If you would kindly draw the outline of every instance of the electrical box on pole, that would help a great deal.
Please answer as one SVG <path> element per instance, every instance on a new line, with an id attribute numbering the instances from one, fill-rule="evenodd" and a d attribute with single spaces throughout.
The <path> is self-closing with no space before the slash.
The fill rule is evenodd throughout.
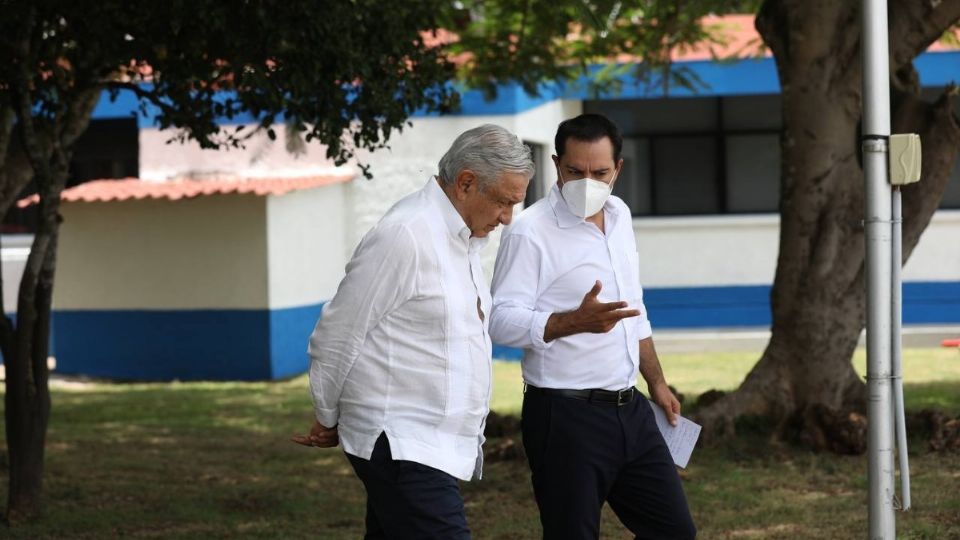
<path id="1" fill-rule="evenodd" d="M 889 179 L 891 184 L 895 186 L 910 184 L 919 181 L 921 169 L 921 142 L 918 134 L 892 134 L 889 139 Z"/>

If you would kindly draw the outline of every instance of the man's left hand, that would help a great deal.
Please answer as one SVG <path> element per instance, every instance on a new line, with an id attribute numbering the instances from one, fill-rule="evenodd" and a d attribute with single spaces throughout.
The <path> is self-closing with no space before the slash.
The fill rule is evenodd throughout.
<path id="1" fill-rule="evenodd" d="M 650 388 L 651 399 L 664 410 L 667 419 L 672 426 L 677 426 L 677 421 L 676 416 L 680 414 L 681 410 L 681 406 L 679 401 L 676 397 L 670 390 L 665 381 L 655 385 Z"/>
<path id="2" fill-rule="evenodd" d="M 294 435 L 290 440 L 300 445 L 326 448 L 338 446 L 339 442 L 337 425 L 329 428 L 315 421 L 310 431 L 310 435 Z"/>

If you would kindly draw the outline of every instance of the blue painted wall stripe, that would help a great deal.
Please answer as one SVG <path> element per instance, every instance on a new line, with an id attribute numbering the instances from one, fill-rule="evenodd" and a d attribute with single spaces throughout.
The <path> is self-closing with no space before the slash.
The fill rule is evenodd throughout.
<path id="1" fill-rule="evenodd" d="M 203 380 L 207 379 L 262 380 L 270 378 L 268 312 L 257 310 L 180 310 L 174 311 L 55 311 L 54 316 L 56 328 L 57 371 L 64 374 L 138 380 Z"/>
<path id="2" fill-rule="evenodd" d="M 289 377 L 306 371 L 308 364 L 306 348 L 309 336 L 322 310 L 322 304 L 294 308 L 271 310 L 186 310 L 164 311 L 138 310 L 56 310 L 53 315 L 58 373 L 136 380 L 264 380 Z"/>
<path id="3" fill-rule="evenodd" d="M 271 379 L 287 378 L 301 374 L 309 369 L 309 359 L 307 353 L 308 339 L 322 313 L 324 304 L 293 308 L 272 310 L 270 314 L 270 337 Z"/>
<path id="4" fill-rule="evenodd" d="M 589 89 L 588 75 L 573 83 L 545 83 L 540 86 L 540 96 L 530 96 L 516 83 L 500 85 L 496 99 L 486 100 L 481 91 L 461 89 L 461 110 L 457 115 L 468 116 L 517 114 L 557 99 L 636 99 L 665 97 L 661 84 L 641 84 L 629 73 L 619 78 L 622 85 L 619 92 L 596 95 Z M 676 68 L 687 70 L 705 83 L 706 87 L 692 90 L 676 87 L 670 89 L 669 97 L 700 97 L 769 94 L 779 93 L 780 89 L 774 59 L 768 58 L 746 59 L 726 62 L 692 61 L 675 63 Z M 960 51 L 924 52 L 914 61 L 923 87 L 938 87 L 960 80 Z M 113 101 L 106 91 L 92 114 L 94 119 L 119 118 L 137 115 L 139 128 L 153 127 L 158 110 L 148 104 L 142 114 L 137 114 L 138 102 L 131 92 L 121 90 Z M 255 120 L 251 115 L 243 114 L 229 120 L 221 120 L 222 125 L 250 124 Z M 590 73 L 597 73 L 603 66 L 597 65 L 590 68 Z M 427 116 L 422 111 L 413 116 Z"/>
<path id="5" fill-rule="evenodd" d="M 671 328 L 769 326 L 772 320 L 769 303 L 771 286 L 723 286 L 717 287 L 653 288 L 645 289 L 644 298 L 654 328 Z M 960 323 L 960 282 L 908 282 L 903 285 L 904 308 L 903 319 L 905 324 L 917 324 L 940 323 L 949 324 Z"/>
<path id="6" fill-rule="evenodd" d="M 141 380 L 262 380 L 292 377 L 308 370 L 306 348 L 309 335 L 322 312 L 323 304 L 275 310 L 91 311 L 54 311 L 54 344 L 59 373 Z M 722 286 L 715 287 L 651 288 L 645 290 L 645 301 L 655 330 L 682 328 L 768 327 L 770 323 L 769 286 Z M 959 282 L 912 282 L 904 284 L 904 323 L 909 324 L 960 324 L 960 286 Z M 520 360 L 522 350 L 494 345 L 494 357 Z"/>
<path id="7" fill-rule="evenodd" d="M 719 286 L 713 287 L 644 288 L 644 299 L 655 333 L 659 330 L 709 328 L 770 327 L 772 319 L 769 301 L 771 286 Z M 905 324 L 960 324 L 960 282 L 910 282 L 904 284 L 903 291 L 904 304 L 903 319 Z M 511 360 L 520 360 L 523 355 L 523 350 L 499 345 L 494 347 L 494 357 Z"/>

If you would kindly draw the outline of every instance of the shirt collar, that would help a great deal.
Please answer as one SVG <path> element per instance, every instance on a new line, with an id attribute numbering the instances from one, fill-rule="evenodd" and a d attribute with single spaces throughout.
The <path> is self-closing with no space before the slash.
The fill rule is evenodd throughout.
<path id="1" fill-rule="evenodd" d="M 428 198 L 438 209 L 450 235 L 469 243 L 471 249 L 478 249 L 484 246 L 487 242 L 487 238 L 471 238 L 471 231 L 444 191 L 440 186 L 436 177 L 430 176 L 424 189 Z"/>
<path id="2" fill-rule="evenodd" d="M 585 222 L 585 219 L 575 215 L 570 211 L 563 198 L 558 184 L 554 184 L 548 195 L 548 199 L 556 216 L 558 224 L 560 228 L 569 228 Z M 603 208 L 606 217 L 610 218 L 610 226 L 616 223 L 619 213 L 618 209 L 611 200 L 612 194 L 605 202 Z"/>

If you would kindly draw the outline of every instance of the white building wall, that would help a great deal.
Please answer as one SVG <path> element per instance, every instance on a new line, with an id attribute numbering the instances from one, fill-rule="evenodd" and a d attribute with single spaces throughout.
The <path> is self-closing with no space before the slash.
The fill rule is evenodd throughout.
<path id="1" fill-rule="evenodd" d="M 773 283 L 779 240 L 779 215 L 745 216 L 663 217 L 633 219 L 640 259 L 641 281 L 644 287 L 681 287 L 737 285 L 768 285 Z"/>
<path id="2" fill-rule="evenodd" d="M 217 195 L 184 200 L 134 200 L 91 203 L 77 202 L 64 204 L 54 301 L 55 309 L 263 309 L 267 307 L 266 198 L 252 195 Z"/>
<path id="3" fill-rule="evenodd" d="M 557 100 L 514 115 L 419 117 L 389 141 L 390 148 L 358 155 L 359 162 L 369 166 L 373 177 L 369 181 L 360 175 L 348 185 L 303 196 L 271 198 L 267 204 L 270 306 L 279 307 L 303 305 L 331 298 L 346 262 L 360 239 L 398 199 L 419 188 L 436 172 L 437 163 L 457 134 L 484 123 L 495 123 L 510 129 L 527 142 L 542 145 L 538 176 L 547 188 L 557 180 L 549 155 L 553 153 L 553 139 L 558 122 L 582 113 L 582 102 Z M 775 271 L 779 237 L 779 216 L 772 214 L 743 216 L 659 217 L 634 219 L 645 287 L 686 287 L 772 284 Z M 217 152 L 201 150 L 194 143 L 166 145 L 169 135 L 150 128 L 141 131 L 141 176 L 154 181 L 182 175 L 297 176 L 343 172 L 328 161 L 320 144 L 308 145 L 299 156 L 287 152 L 282 126 L 278 126 L 277 141 L 270 141 L 263 133 L 251 139 L 246 149 Z M 905 269 L 905 281 L 960 281 L 960 211 L 941 211 L 936 214 Z M 483 255 L 487 278 L 491 275 L 500 233 L 497 229 Z M 333 227 L 322 227 L 306 215 L 324 215 L 323 221 L 343 221 L 340 236 Z M 325 257 L 321 265 L 316 256 Z"/>
<path id="4" fill-rule="evenodd" d="M 32 235 L 19 235 L 4 235 L 1 242 L 2 250 L 0 254 L 2 265 L 3 295 L 3 308 L 5 314 L 16 313 L 19 287 L 23 271 L 33 239 Z"/>
<path id="5" fill-rule="evenodd" d="M 634 219 L 634 224 L 640 261 L 641 279 L 644 287 L 677 287 L 755 285 L 771 285 L 775 274 L 779 240 L 779 216 L 772 214 L 749 216 L 663 217 Z M 933 281 L 960 281 L 960 210 L 939 210 L 934 216 L 904 268 L 903 276 L 904 282 Z"/>
<path id="6" fill-rule="evenodd" d="M 265 132 L 260 132 L 250 138 L 242 148 L 227 148 L 219 150 L 202 149 L 195 141 L 167 144 L 175 132 L 149 128 L 141 129 L 139 133 L 139 178 L 149 181 L 162 181 L 189 175 L 194 177 L 239 176 L 248 178 L 279 177 L 296 177 L 316 175 L 342 174 L 353 169 L 337 167 L 325 156 L 326 147 L 319 144 L 304 144 L 298 152 L 291 152 L 287 147 L 285 126 L 279 124 L 273 128 L 277 135 L 276 140 L 270 140 Z M 224 126 L 226 130 L 236 129 L 234 126 Z"/>
<path id="7" fill-rule="evenodd" d="M 343 275 L 346 262 L 345 232 L 347 211 L 345 200 L 348 184 L 334 184 L 325 186 L 267 198 L 267 247 L 269 262 L 269 305 L 271 309 L 313 305 L 332 298 Z"/>
<path id="8" fill-rule="evenodd" d="M 960 281 L 960 210 L 938 210 L 925 231 L 904 268 L 903 277 L 905 281 Z"/>

